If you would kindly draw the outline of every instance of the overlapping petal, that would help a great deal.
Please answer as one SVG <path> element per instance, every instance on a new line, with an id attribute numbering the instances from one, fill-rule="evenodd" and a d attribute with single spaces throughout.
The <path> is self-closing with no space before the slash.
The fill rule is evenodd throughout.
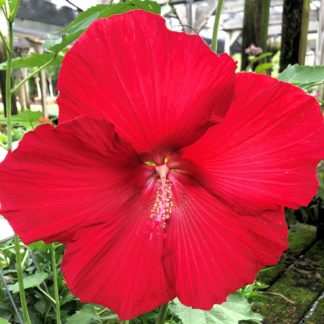
<path id="1" fill-rule="evenodd" d="M 25 135 L 17 150 L 8 154 L 7 158 L 0 166 L 0 191 L 1 213 L 7 218 L 14 229 L 22 238 L 24 242 L 28 243 L 42 239 L 48 242 L 55 241 L 68 242 L 81 227 L 111 221 L 110 216 L 121 207 L 126 209 L 131 202 L 137 199 L 138 194 L 137 190 L 141 184 L 141 180 L 136 175 L 140 162 L 131 146 L 118 138 L 112 125 L 105 121 L 93 120 L 87 117 L 80 117 L 54 128 L 49 125 L 40 126 L 36 130 Z"/>
<path id="2" fill-rule="evenodd" d="M 316 176 L 316 166 L 320 159 L 324 157 L 324 129 L 322 113 L 314 98 L 304 93 L 301 89 L 266 76 L 249 73 L 241 73 L 237 75 L 235 94 L 227 115 L 225 119 L 221 125 L 210 128 L 206 134 L 192 145 L 183 150 L 183 157 L 192 163 L 199 174 L 200 183 L 216 196 L 244 213 L 258 212 L 262 210 L 284 206 L 295 208 L 307 205 L 317 191 L 318 183 Z"/>
<path id="3" fill-rule="evenodd" d="M 204 132 L 209 125 L 222 119 L 226 112 L 233 92 L 235 63 L 227 54 L 216 56 L 198 36 L 172 32 L 166 28 L 165 21 L 162 17 L 140 10 L 130 12 L 94 22 L 65 57 L 59 78 L 58 86 L 60 93 L 58 100 L 60 107 L 60 122 L 83 114 L 98 118 L 105 118 L 114 124 L 119 135 L 128 140 L 138 152 L 148 152 L 154 149 L 162 149 L 166 146 L 172 149 L 191 143 Z"/>
<path id="4" fill-rule="evenodd" d="M 253 282 L 259 270 L 266 265 L 272 265 L 276 263 L 283 252 L 287 247 L 287 227 L 285 220 L 283 208 L 277 210 L 261 213 L 257 216 L 240 215 L 199 186 L 185 186 L 181 194 L 181 184 L 176 184 L 178 194 L 175 199 L 175 209 L 170 221 L 166 242 L 166 253 L 165 264 L 170 280 L 174 283 L 177 296 L 183 304 L 197 308 L 208 310 L 215 304 L 224 302 L 228 294 L 233 292 L 245 285 Z"/>
<path id="5" fill-rule="evenodd" d="M 172 283 L 168 281 L 163 265 L 164 249 L 164 237 L 155 233 L 150 237 L 148 224 L 150 217 L 150 212 L 155 195 L 154 186 L 144 192 L 135 204 L 129 208 L 121 210 L 113 223 L 107 223 L 91 228 L 85 228 L 77 233 L 72 242 L 68 243 L 62 267 L 63 274 L 72 292 L 79 297 L 82 302 L 89 302 L 104 305 L 116 312 L 122 320 L 130 319 L 147 312 L 167 302 L 175 297 Z"/>

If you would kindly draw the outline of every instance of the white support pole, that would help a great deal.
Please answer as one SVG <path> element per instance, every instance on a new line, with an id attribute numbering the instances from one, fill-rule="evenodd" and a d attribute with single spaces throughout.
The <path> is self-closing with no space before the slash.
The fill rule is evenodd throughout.
<path id="1" fill-rule="evenodd" d="M 318 34 L 316 47 L 315 60 L 315 64 L 318 65 L 324 65 L 324 0 L 321 0 L 321 2 L 319 10 L 319 21 Z M 322 101 L 323 99 L 324 101 L 324 85 L 319 86 L 319 95 Z"/>
<path id="2" fill-rule="evenodd" d="M 316 65 L 324 65 L 324 0 L 321 0 L 321 2 L 319 10 L 319 21 L 318 34 L 316 48 L 316 56 L 315 61 Z"/>

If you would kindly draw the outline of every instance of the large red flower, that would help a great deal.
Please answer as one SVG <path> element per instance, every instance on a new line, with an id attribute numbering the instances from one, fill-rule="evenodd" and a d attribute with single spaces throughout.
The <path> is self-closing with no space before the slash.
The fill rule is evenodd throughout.
<path id="1" fill-rule="evenodd" d="M 213 304 L 223 302 L 228 294 L 253 281 L 259 269 L 275 263 L 286 248 L 287 228 L 284 217 L 284 206 L 296 208 L 307 203 L 317 191 L 316 165 L 324 154 L 324 131 L 322 114 L 315 100 L 296 87 L 265 76 L 248 73 L 235 74 L 236 64 L 227 54 L 216 56 L 199 37 L 169 31 L 161 17 L 141 11 L 132 12 L 96 21 L 66 55 L 60 75 L 59 86 L 60 126 L 44 125 L 27 134 L 16 151 L 10 153 L 0 168 L 0 188 L 1 211 L 26 244 L 42 239 L 48 242 L 59 241 L 66 244 L 63 266 L 64 276 L 73 293 L 83 301 L 105 305 L 118 313 L 122 319 L 129 319 L 148 311 L 178 296 L 183 304 L 208 310 Z"/>

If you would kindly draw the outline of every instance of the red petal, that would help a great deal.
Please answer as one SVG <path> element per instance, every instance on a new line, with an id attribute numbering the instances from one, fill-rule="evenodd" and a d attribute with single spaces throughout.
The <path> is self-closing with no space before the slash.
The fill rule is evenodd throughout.
<path id="1" fill-rule="evenodd" d="M 225 115 L 233 92 L 235 63 L 228 55 L 216 56 L 198 36 L 175 32 L 166 29 L 164 19 L 157 15 L 140 10 L 130 12 L 94 22 L 65 57 L 60 74 L 58 87 L 60 91 L 58 102 L 60 106 L 60 121 L 84 114 L 98 118 L 105 118 L 114 124 L 119 135 L 127 139 L 138 152 L 146 152 L 165 146 L 179 147 L 192 142 L 204 132 L 210 123 L 220 119 Z"/>
<path id="2" fill-rule="evenodd" d="M 135 189 L 129 189 L 137 185 L 135 174 L 140 162 L 132 148 L 126 143 L 118 139 L 111 124 L 104 121 L 96 121 L 86 117 L 81 117 L 54 128 L 48 125 L 40 126 L 36 130 L 25 135 L 17 150 L 7 156 L 6 160 L 0 165 L 0 178 L 1 186 L 0 190 L 1 212 L 26 243 L 42 239 L 48 242 L 53 241 L 67 242 L 79 228 L 89 224 L 101 222 L 109 218 L 109 213 L 122 206 L 126 208 L 131 200 L 136 198 Z"/>
<path id="3" fill-rule="evenodd" d="M 146 222 L 150 219 L 151 198 L 145 193 L 132 208 L 127 208 L 114 216 L 114 221 L 102 225 L 89 228 L 79 231 L 72 242 L 68 243 L 62 267 L 64 276 L 72 293 L 78 296 L 82 302 L 89 302 L 104 305 L 118 314 L 122 320 L 130 319 L 152 310 L 174 298 L 174 293 L 167 280 L 162 263 L 164 241 L 163 237 L 155 235 L 149 241 L 145 231 Z"/>
<path id="4" fill-rule="evenodd" d="M 177 197 L 174 212 L 169 223 L 166 246 L 167 256 L 165 262 L 168 273 L 175 285 L 176 293 L 182 303 L 195 308 L 210 309 L 213 305 L 224 302 L 227 296 L 241 287 L 254 281 L 257 273 L 265 265 L 271 265 L 276 263 L 283 252 L 287 247 L 287 228 L 285 221 L 283 209 L 265 213 L 255 216 L 242 216 L 216 199 L 202 188 L 186 185 L 183 194 Z M 176 184 L 178 190 L 180 185 Z"/>
<path id="5" fill-rule="evenodd" d="M 199 140 L 190 147 L 185 148 L 184 157 L 194 163 L 199 171 L 199 181 L 214 194 L 241 210 L 245 208 L 249 212 L 274 208 L 279 205 L 295 208 L 301 205 L 306 205 L 317 192 L 318 184 L 316 177 L 316 165 L 324 155 L 324 129 L 322 113 L 314 98 L 304 93 L 301 89 L 266 76 L 249 73 L 237 73 L 236 92 L 228 113 L 224 121 L 221 125 L 213 127 Z"/>

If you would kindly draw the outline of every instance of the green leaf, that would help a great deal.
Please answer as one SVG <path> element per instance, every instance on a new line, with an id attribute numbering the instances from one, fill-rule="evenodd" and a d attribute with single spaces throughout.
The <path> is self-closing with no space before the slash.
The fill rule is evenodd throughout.
<path id="1" fill-rule="evenodd" d="M 111 320 L 118 320 L 118 315 L 114 314 L 113 315 L 109 315 L 101 317 L 98 316 L 94 317 L 93 318 L 94 321 L 101 321 L 98 323 L 102 323 L 102 321 Z M 142 318 L 141 316 L 140 318 Z M 115 324 L 115 321 L 114 322 Z"/>
<path id="2" fill-rule="evenodd" d="M 248 60 L 252 63 L 259 61 L 268 57 L 274 56 L 272 52 L 266 52 L 264 53 L 263 53 L 257 56 L 250 56 L 249 55 Z"/>
<path id="3" fill-rule="evenodd" d="M 79 323 L 86 324 L 90 324 L 91 322 L 95 317 L 95 311 L 93 306 L 91 305 L 84 305 L 82 308 L 73 315 L 67 319 L 66 324 L 81 324 Z"/>
<path id="4" fill-rule="evenodd" d="M 273 66 L 273 64 L 271 63 L 262 63 L 264 64 L 259 64 L 254 70 L 255 73 L 265 73 L 267 70 L 272 68 Z"/>
<path id="5" fill-rule="evenodd" d="M 14 21 L 15 18 L 19 7 L 20 1 L 21 0 L 9 0 L 9 7 L 10 11 L 9 18 L 10 21 Z"/>
<path id="6" fill-rule="evenodd" d="M 129 3 L 134 4 L 137 8 L 142 9 L 146 11 L 158 14 L 161 14 L 161 7 L 156 1 L 140 0 L 130 0 Z"/>
<path id="7" fill-rule="evenodd" d="M 25 110 L 17 115 L 15 115 L 11 117 L 12 123 L 13 125 L 17 124 L 22 126 L 31 127 L 29 126 L 33 127 L 35 123 L 36 124 L 40 124 L 39 120 L 42 116 L 42 112 L 38 111 Z M 0 117 L 0 126 L 1 124 L 5 125 L 6 123 L 6 118 L 4 117 Z"/>
<path id="8" fill-rule="evenodd" d="M 26 68 L 38 67 L 43 65 L 47 63 L 51 60 L 53 59 L 54 55 L 52 54 L 34 54 L 27 56 L 13 59 L 12 63 L 12 67 L 13 69 Z M 62 63 L 63 55 L 57 55 L 57 56 L 50 65 L 59 65 Z M 6 70 L 7 66 L 7 62 L 4 62 L 0 64 L 0 70 Z"/>
<path id="9" fill-rule="evenodd" d="M 119 14 L 124 13 L 131 10 L 138 9 L 142 9 L 151 12 L 156 13 L 160 13 L 160 7 L 155 1 L 143 0 L 130 0 L 127 2 L 107 5 L 101 4 L 94 6 L 83 12 L 81 14 L 59 33 L 51 34 L 45 42 L 45 51 L 55 53 L 57 53 L 76 40 L 88 27 L 93 21 L 99 18 L 106 18 L 111 16 L 115 14 Z"/>
<path id="10" fill-rule="evenodd" d="M 178 299 L 175 299 L 169 306 L 172 311 L 182 320 L 183 324 L 235 324 L 242 320 L 247 320 L 252 321 L 255 323 L 261 323 L 263 317 L 259 314 L 255 313 L 251 311 L 251 307 L 247 300 L 238 294 L 233 294 L 228 297 L 226 302 L 220 305 L 214 305 L 210 311 L 205 311 L 197 309 L 193 309 L 189 307 L 182 305 Z"/>
<path id="11" fill-rule="evenodd" d="M 39 286 L 48 276 L 48 274 L 43 272 L 41 272 L 25 277 L 23 280 L 25 289 L 29 289 L 30 288 Z M 10 285 L 8 285 L 9 289 L 14 293 L 18 293 L 19 292 L 19 288 L 18 281 L 17 283 Z"/>
<path id="12" fill-rule="evenodd" d="M 104 4 L 101 4 L 94 6 L 81 13 L 68 25 L 62 30 L 63 33 L 67 33 L 70 34 L 84 30 L 88 27 L 91 22 L 99 18 L 102 13 L 107 7 L 108 6 Z"/>
<path id="13" fill-rule="evenodd" d="M 35 303 L 34 306 L 34 307 L 39 313 L 44 314 L 46 313 L 46 310 L 48 306 L 47 302 L 43 299 L 41 299 Z"/>
<path id="14" fill-rule="evenodd" d="M 32 243 L 27 246 L 32 250 L 39 250 L 43 252 L 49 249 L 50 248 L 50 244 L 47 244 L 43 241 L 39 241 Z"/>
<path id="15" fill-rule="evenodd" d="M 0 324 L 10 324 L 8 320 L 1 318 L 0 319 Z"/>
<path id="16" fill-rule="evenodd" d="M 76 18 L 67 26 L 62 30 L 63 33 L 67 33 L 71 34 L 77 32 L 87 29 L 90 24 L 95 20 L 99 18 L 105 18 L 110 16 L 114 14 L 122 13 L 132 9 L 142 9 L 147 11 L 156 13 L 160 14 L 160 6 L 154 1 L 132 0 L 123 3 L 106 5 L 107 4 L 101 4 L 94 6 L 83 12 Z"/>
<path id="17" fill-rule="evenodd" d="M 0 0 L 0 7 L 1 7 L 5 4 L 5 0 Z M 0 323 L 1 323 L 1 322 L 0 321 Z"/>
<path id="18" fill-rule="evenodd" d="M 303 66 L 296 64 L 294 65 L 289 65 L 283 72 L 278 75 L 279 80 L 295 84 L 308 84 L 315 83 L 315 84 L 319 83 L 324 82 L 324 66 Z"/>

